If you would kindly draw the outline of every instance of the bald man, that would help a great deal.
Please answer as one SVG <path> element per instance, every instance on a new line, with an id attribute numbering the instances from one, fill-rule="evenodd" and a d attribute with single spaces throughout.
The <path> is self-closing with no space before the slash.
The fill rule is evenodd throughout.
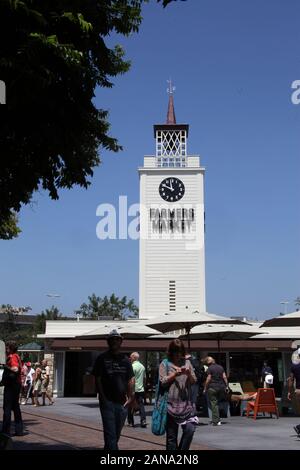
<path id="1" fill-rule="evenodd" d="M 224 370 L 222 366 L 217 364 L 216 363 L 215 359 L 210 356 L 206 357 L 206 363 L 208 367 L 207 372 L 207 378 L 205 384 L 204 391 L 207 395 L 211 405 L 212 415 L 212 424 L 215 426 L 221 426 L 218 403 L 225 395 L 225 390 L 228 389 L 228 381 Z"/>
<path id="2" fill-rule="evenodd" d="M 134 374 L 135 382 L 135 398 L 136 402 L 139 407 L 140 411 L 141 427 L 144 428 L 146 427 L 146 417 L 144 405 L 144 388 L 146 372 L 145 373 L 145 368 L 139 360 L 139 352 L 133 352 L 130 356 L 131 361 Z M 128 424 L 134 428 L 134 411 L 132 408 L 128 410 Z"/>

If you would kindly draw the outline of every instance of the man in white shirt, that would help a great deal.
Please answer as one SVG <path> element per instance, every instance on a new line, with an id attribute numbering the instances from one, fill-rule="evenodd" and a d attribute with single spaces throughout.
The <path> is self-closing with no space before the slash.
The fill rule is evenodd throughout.
<path id="1" fill-rule="evenodd" d="M 135 401 L 138 406 L 140 411 L 141 425 L 142 429 L 146 427 L 146 415 L 144 405 L 144 389 L 146 373 L 144 365 L 139 361 L 139 352 L 133 352 L 130 356 L 130 361 L 131 361 L 134 374 L 135 384 Z M 133 408 L 128 410 L 128 424 L 134 428 L 134 412 Z"/>

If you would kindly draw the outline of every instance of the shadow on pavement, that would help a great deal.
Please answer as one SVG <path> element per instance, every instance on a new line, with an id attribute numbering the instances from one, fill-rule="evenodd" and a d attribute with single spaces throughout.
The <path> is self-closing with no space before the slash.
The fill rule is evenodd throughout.
<path id="1" fill-rule="evenodd" d="M 37 442 L 32 441 L 28 442 L 13 440 L 13 450 L 24 450 L 28 451 L 33 450 L 45 450 L 49 451 L 54 450 L 78 450 L 70 446 L 62 444 L 57 443 L 53 444 Z"/>
<path id="2" fill-rule="evenodd" d="M 76 402 L 78 403 L 73 403 L 73 405 L 76 405 L 89 408 L 99 408 L 99 404 L 97 403 L 88 403 Z"/>

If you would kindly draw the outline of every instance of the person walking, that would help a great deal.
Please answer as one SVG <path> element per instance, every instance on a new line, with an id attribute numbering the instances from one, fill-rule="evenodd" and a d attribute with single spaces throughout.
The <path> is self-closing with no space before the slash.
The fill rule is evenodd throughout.
<path id="1" fill-rule="evenodd" d="M 34 405 L 33 385 L 33 380 L 34 374 L 35 372 L 33 367 L 32 366 L 31 362 L 27 362 L 28 372 L 26 379 L 26 396 L 25 400 L 23 404 L 26 405 L 29 398 L 31 398 L 32 402 L 32 405 Z"/>
<path id="2" fill-rule="evenodd" d="M 41 377 L 41 384 L 42 402 L 42 406 L 46 406 L 45 405 L 46 396 L 49 402 L 49 406 L 54 404 L 54 402 L 48 390 L 50 379 L 50 368 L 48 365 L 46 360 L 42 360 Z"/>
<path id="3" fill-rule="evenodd" d="M 36 363 L 35 366 L 35 370 L 33 376 L 33 387 L 34 405 L 35 407 L 40 406 L 40 404 L 38 398 L 41 392 L 42 384 L 42 370 L 39 363 Z"/>
<path id="4" fill-rule="evenodd" d="M 189 450 L 198 420 L 195 414 L 195 410 L 192 401 L 192 392 L 191 385 L 196 383 L 196 377 L 191 362 L 185 358 L 186 354 L 183 342 L 179 339 L 175 339 L 168 345 L 167 356 L 167 360 L 163 360 L 159 367 L 159 380 L 162 387 L 168 389 L 167 412 L 166 439 L 166 450 Z M 182 436 L 178 445 L 178 436 L 179 426 L 182 426 Z"/>
<path id="5" fill-rule="evenodd" d="M 130 356 L 130 361 L 131 361 L 134 374 L 135 382 L 135 402 L 140 411 L 141 427 L 146 429 L 146 415 L 144 405 L 144 397 L 145 393 L 144 387 L 146 379 L 146 373 L 144 365 L 139 361 L 139 352 L 133 352 Z M 129 406 L 128 411 L 128 424 L 134 428 L 134 408 Z"/>
<path id="6" fill-rule="evenodd" d="M 212 414 L 212 423 L 214 426 L 221 425 L 219 410 L 219 401 L 224 400 L 226 393 L 228 390 L 228 381 L 224 370 L 222 366 L 217 364 L 214 358 L 210 356 L 206 358 L 206 363 L 208 366 L 207 373 L 207 377 L 204 388 L 204 393 L 206 393 L 211 406 Z"/>
<path id="7" fill-rule="evenodd" d="M 186 357 L 191 363 L 193 367 L 196 378 L 197 379 L 195 383 L 191 385 L 192 393 L 192 402 L 194 405 L 196 410 L 198 409 L 197 408 L 199 393 L 201 385 L 202 385 L 203 379 L 202 365 L 197 357 L 193 357 L 189 352 L 186 356 Z"/>
<path id="8" fill-rule="evenodd" d="M 20 393 L 19 402 L 20 404 L 24 404 L 26 397 L 26 379 L 28 372 L 28 368 L 25 362 L 21 360 L 21 389 Z"/>
<path id="9" fill-rule="evenodd" d="M 295 364 L 292 364 L 291 369 L 290 375 L 288 381 L 288 393 L 287 397 L 290 402 L 292 400 L 292 396 L 294 385 L 295 382 L 295 399 L 297 407 L 297 411 L 299 414 L 300 410 L 300 348 L 298 348 L 297 352 L 298 354 L 299 362 Z M 300 438 L 300 424 L 294 426 L 294 430 Z"/>
<path id="10" fill-rule="evenodd" d="M 92 373 L 95 377 L 95 381 L 99 399 L 99 406 L 102 420 L 104 435 L 104 450 L 118 450 L 118 443 L 126 418 L 128 412 L 128 408 L 132 405 L 134 398 L 134 374 L 131 362 L 120 350 L 123 338 L 115 328 L 109 334 L 107 338 L 108 347 L 107 351 L 99 355 L 95 362 Z"/>
<path id="11" fill-rule="evenodd" d="M 6 344 L 6 361 L 2 378 L 2 381 L 4 385 L 3 406 L 3 414 L 2 433 L 10 436 L 11 430 L 11 412 L 14 411 L 15 433 L 16 436 L 23 436 L 23 422 L 20 408 L 19 399 L 21 388 L 21 360 L 17 352 L 17 345 L 15 341 L 8 341 Z"/>

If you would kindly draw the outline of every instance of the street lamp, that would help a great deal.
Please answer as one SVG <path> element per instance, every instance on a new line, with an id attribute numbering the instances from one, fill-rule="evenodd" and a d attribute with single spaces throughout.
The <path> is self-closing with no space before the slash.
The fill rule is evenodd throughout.
<path id="1" fill-rule="evenodd" d="M 284 305 L 284 314 L 287 314 L 287 306 L 289 303 L 289 301 L 281 301 L 280 304 L 283 305 Z"/>

